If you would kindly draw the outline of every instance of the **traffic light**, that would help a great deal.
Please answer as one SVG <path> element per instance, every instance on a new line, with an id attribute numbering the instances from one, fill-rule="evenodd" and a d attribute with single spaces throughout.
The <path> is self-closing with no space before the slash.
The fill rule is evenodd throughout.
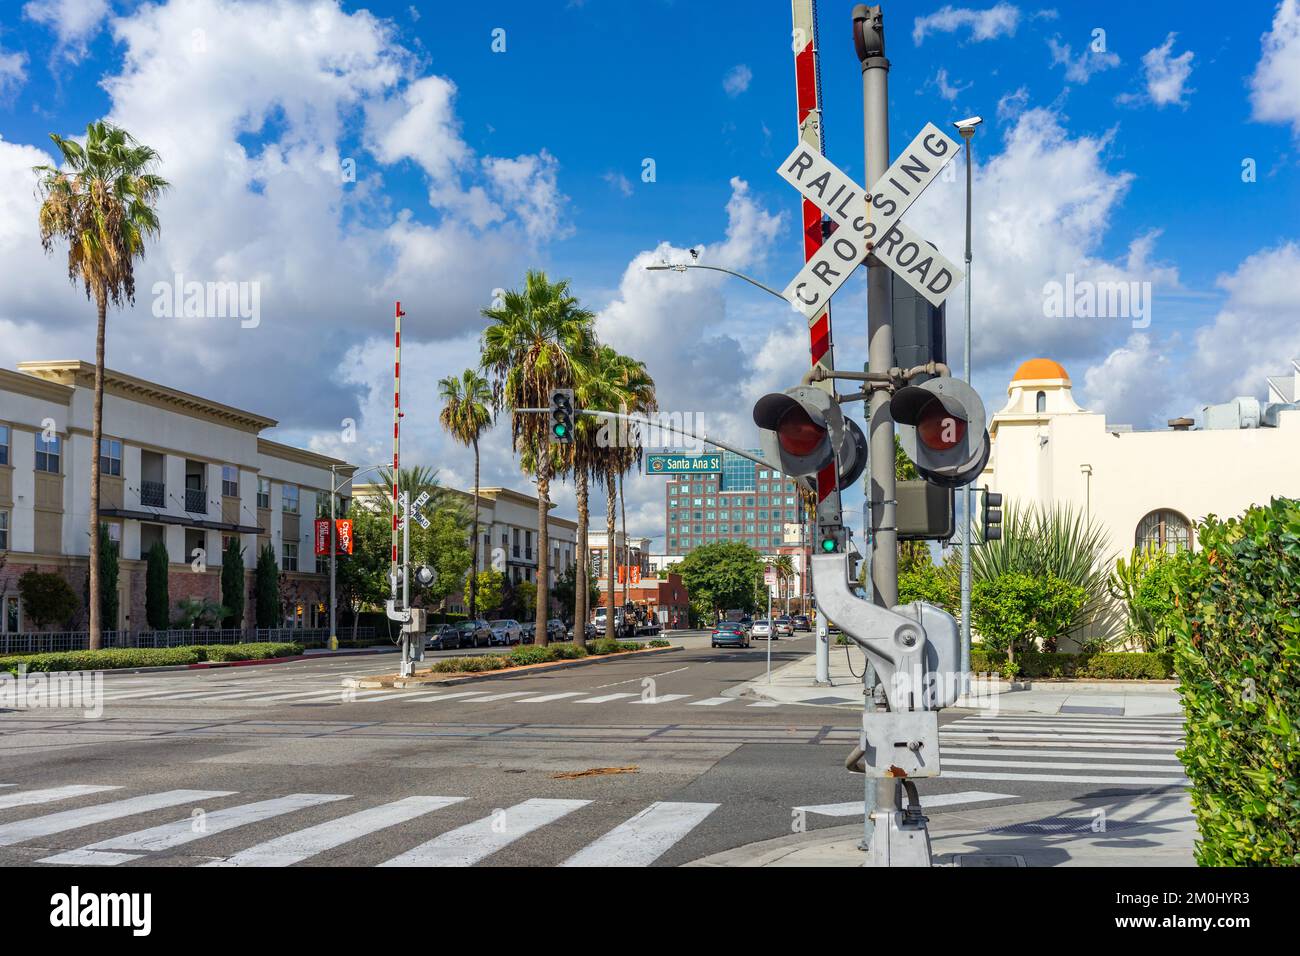
<path id="1" fill-rule="evenodd" d="M 574 389 L 553 389 L 550 394 L 550 441 L 561 444 L 572 444 L 574 439 Z"/>
<path id="2" fill-rule="evenodd" d="M 985 488 L 983 498 L 982 517 L 983 541 L 1001 540 L 1002 535 L 1002 512 L 1001 508 L 1003 500 L 1002 494 L 989 491 Z"/>
<path id="3" fill-rule="evenodd" d="M 816 490 L 816 475 L 838 458 L 838 485 L 842 489 L 854 483 L 861 476 L 867 461 L 866 439 L 857 423 L 844 417 L 834 396 L 822 389 L 810 386 L 800 386 L 781 393 L 770 393 L 759 399 L 753 410 L 753 420 L 760 430 L 760 440 L 765 459 L 779 464 L 783 473 L 799 481 L 811 490 Z"/>
<path id="4" fill-rule="evenodd" d="M 891 416 L 898 425 L 899 438 L 905 452 L 926 480 L 944 487 L 959 487 L 970 483 L 980 474 L 988 460 L 990 444 L 986 428 L 986 412 L 978 395 L 966 382 L 942 375 L 917 385 L 908 385 L 896 391 L 890 403 Z"/>

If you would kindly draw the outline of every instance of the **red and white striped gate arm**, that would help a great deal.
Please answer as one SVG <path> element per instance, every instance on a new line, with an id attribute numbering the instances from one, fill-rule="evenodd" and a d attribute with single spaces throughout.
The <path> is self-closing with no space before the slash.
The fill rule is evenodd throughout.
<path id="1" fill-rule="evenodd" d="M 395 577 L 398 561 L 398 543 L 400 472 L 400 378 L 401 318 L 405 314 L 400 307 L 400 300 L 395 305 L 395 353 L 393 454 L 392 477 L 393 482 L 392 495 L 393 508 L 392 517 L 391 550 L 391 572 Z"/>

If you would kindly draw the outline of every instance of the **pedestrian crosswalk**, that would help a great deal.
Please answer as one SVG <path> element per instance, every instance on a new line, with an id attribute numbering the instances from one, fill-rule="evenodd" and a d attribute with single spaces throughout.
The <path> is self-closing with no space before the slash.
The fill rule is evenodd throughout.
<path id="1" fill-rule="evenodd" d="M 1188 783 L 1176 753 L 1184 736 L 1181 716 L 1122 717 L 1083 715 L 973 714 L 940 726 L 941 775 L 946 779 L 1051 783 L 1105 784 L 1121 786 L 1183 786 Z"/>
<path id="2" fill-rule="evenodd" d="M 163 860 L 213 867 L 262 867 L 295 865 L 401 825 L 410 845 L 397 852 L 388 849 L 372 864 L 385 867 L 473 866 L 490 860 L 536 830 L 568 824 L 572 815 L 592 806 L 592 800 L 532 797 L 500 809 L 485 804 L 471 821 L 455 826 L 438 826 L 437 813 L 466 803 L 466 796 L 410 795 L 378 806 L 358 807 L 365 799 L 347 794 L 296 793 L 211 808 L 212 803 L 241 797 L 236 790 L 175 789 L 124 797 L 7 821 L 0 815 L 0 847 L 18 848 L 33 842 L 46 854 L 35 861 L 45 865 L 113 867 L 136 863 L 149 866 Z M 553 864 L 576 867 L 651 866 L 704 822 L 720 805 L 716 803 L 656 801 L 612 826 L 606 814 L 578 826 L 586 843 L 576 852 L 562 851 Z M 105 794 L 123 788 L 102 785 L 73 785 L 31 790 L 16 788 L 3 808 L 43 809 L 48 805 Z M 332 807 L 346 811 L 324 822 L 294 825 L 295 814 Z M 239 831 L 257 826 L 257 835 L 265 837 L 267 826 L 279 826 L 281 831 L 253 843 Z M 80 844 L 75 833 L 94 827 L 97 840 Z M 102 828 L 116 824 L 123 831 L 105 838 Z M 50 852 L 46 849 L 61 843 L 68 848 Z M 563 845 L 572 845 L 566 833 Z"/>

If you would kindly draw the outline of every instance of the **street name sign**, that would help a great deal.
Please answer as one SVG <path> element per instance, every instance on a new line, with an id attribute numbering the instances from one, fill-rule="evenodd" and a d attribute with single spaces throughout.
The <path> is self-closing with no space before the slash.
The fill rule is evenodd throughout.
<path id="1" fill-rule="evenodd" d="M 782 296 L 808 318 L 820 311 L 853 271 L 870 253 L 937 307 L 964 277 L 963 271 L 900 221 L 903 214 L 954 156 L 959 144 L 929 122 L 875 184 L 870 195 L 819 153 L 801 142 L 779 167 L 777 172 L 836 222 L 838 227 L 786 288 Z"/>
<path id="2" fill-rule="evenodd" d="M 647 458 L 647 471 L 651 474 L 687 473 L 689 474 L 717 472 L 722 471 L 722 456 L 718 454 L 695 455 L 677 454 L 649 454 Z"/>

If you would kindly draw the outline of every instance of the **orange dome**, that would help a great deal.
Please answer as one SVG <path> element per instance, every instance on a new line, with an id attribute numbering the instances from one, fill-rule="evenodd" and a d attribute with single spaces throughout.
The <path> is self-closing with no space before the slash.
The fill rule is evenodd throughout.
<path id="1" fill-rule="evenodd" d="M 1023 380 L 1063 379 L 1069 382 L 1069 375 L 1062 365 L 1053 360 L 1046 358 L 1034 358 L 1026 361 L 1020 366 L 1013 377 L 1012 381 Z"/>

